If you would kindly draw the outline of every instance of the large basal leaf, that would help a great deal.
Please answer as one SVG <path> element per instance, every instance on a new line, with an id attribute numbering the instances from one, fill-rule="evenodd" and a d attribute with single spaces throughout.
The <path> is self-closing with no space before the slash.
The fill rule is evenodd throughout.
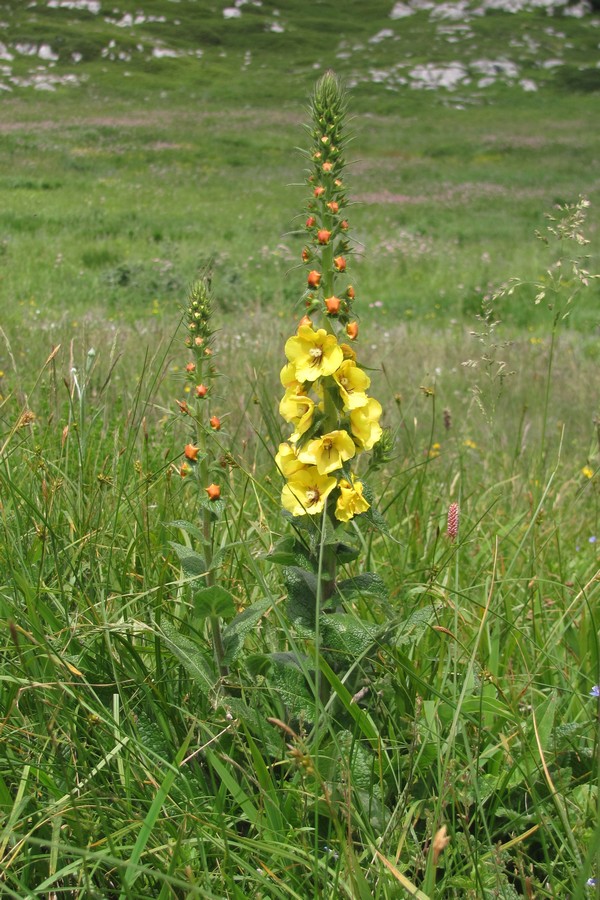
<path id="1" fill-rule="evenodd" d="M 265 599 L 258 601 L 238 615 L 223 629 L 222 637 L 225 650 L 225 663 L 229 664 L 236 659 L 242 648 L 245 637 L 256 628 L 259 621 L 272 606 L 271 600 Z"/>
<path id="2" fill-rule="evenodd" d="M 220 585 L 213 585 L 195 592 L 193 599 L 194 611 L 196 617 L 202 619 L 217 616 L 227 621 L 235 616 L 236 612 L 236 603 L 232 594 Z"/>
<path id="3" fill-rule="evenodd" d="M 271 668 L 267 678 L 269 686 L 276 691 L 284 704 L 290 716 L 311 724 L 315 719 L 315 706 L 313 694 L 297 659 L 295 655 L 290 653 L 273 653 L 271 657 Z"/>
<path id="4" fill-rule="evenodd" d="M 201 541 L 205 539 L 203 532 L 200 526 L 196 525 L 185 520 L 176 520 L 165 523 L 165 527 L 177 528 Z"/>
<path id="5" fill-rule="evenodd" d="M 204 557 L 189 547 L 175 542 L 168 542 L 178 557 L 183 571 L 186 576 L 195 577 L 205 575 L 207 570 L 206 563 Z"/>
<path id="6" fill-rule="evenodd" d="M 200 649 L 191 639 L 180 634 L 174 626 L 166 622 L 161 624 L 161 636 L 173 655 L 178 659 L 188 674 L 203 692 L 207 694 L 213 690 L 218 680 L 211 657 Z"/>
<path id="7" fill-rule="evenodd" d="M 281 540 L 267 553 L 262 557 L 270 562 L 287 566 L 296 566 L 305 567 L 307 563 L 307 550 L 304 545 L 293 536 L 287 536 Z"/>
<path id="8" fill-rule="evenodd" d="M 286 567 L 283 571 L 284 582 L 288 595 L 286 609 L 289 620 L 298 629 L 310 632 L 314 631 L 316 604 L 317 579 L 315 574 L 306 572 L 300 568 L 295 567 Z M 311 576 L 310 586 L 305 576 Z"/>
<path id="9" fill-rule="evenodd" d="M 381 627 L 370 623 L 366 623 L 351 615 L 340 613 L 333 614 L 320 617 L 321 638 L 323 649 L 359 658 L 365 654 L 373 645 L 381 631 Z"/>
<path id="10" fill-rule="evenodd" d="M 428 628 L 431 622 L 436 618 L 437 612 L 437 607 L 433 606 L 428 606 L 414 611 L 409 618 L 394 627 L 395 638 L 394 642 L 398 647 L 407 643 L 415 644 L 421 637 Z"/>
<path id="11" fill-rule="evenodd" d="M 340 595 L 345 599 L 349 599 L 356 596 L 369 596 L 384 600 L 388 600 L 388 591 L 381 577 L 375 573 L 368 572 L 343 580 L 337 584 L 337 589 Z"/>

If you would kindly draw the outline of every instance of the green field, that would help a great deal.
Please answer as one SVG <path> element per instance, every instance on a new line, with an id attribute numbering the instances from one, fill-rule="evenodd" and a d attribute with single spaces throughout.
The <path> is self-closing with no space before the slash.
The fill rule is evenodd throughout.
<path id="1" fill-rule="evenodd" d="M 600 293 L 598 254 L 600 183 L 600 13 L 591 6 L 501 8 L 501 3 L 249 2 L 233 5 L 187 0 L 52 0 L 30 4 L 0 1 L 0 697 L 0 895 L 17 898 L 457 898 L 600 898 L 599 751 Z M 329 258 L 307 231 L 313 192 L 309 103 L 316 80 L 331 66 L 347 87 L 348 119 L 343 182 L 348 198 L 348 268 L 329 282 L 355 288 L 356 353 L 382 409 L 383 438 L 355 464 L 371 507 L 342 526 L 333 517 L 284 515 L 275 453 L 291 432 L 278 411 L 286 344 L 305 311 L 307 270 Z M 208 359 L 189 339 L 192 284 L 208 276 L 212 297 Z M 447 534 L 453 503 L 460 507 L 458 535 Z M 325 387 L 322 421 L 333 421 Z"/>

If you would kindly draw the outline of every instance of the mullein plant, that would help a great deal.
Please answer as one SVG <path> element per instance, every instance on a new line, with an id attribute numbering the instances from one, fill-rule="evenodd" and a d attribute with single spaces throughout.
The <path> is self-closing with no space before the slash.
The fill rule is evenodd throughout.
<path id="1" fill-rule="evenodd" d="M 191 399 L 177 400 L 177 405 L 189 424 L 189 440 L 185 445 L 179 474 L 197 487 L 202 555 L 194 559 L 191 569 L 196 572 L 202 559 L 204 590 L 196 594 L 195 600 L 212 596 L 213 606 L 203 608 L 210 625 L 215 665 L 222 676 L 227 674 L 220 618 L 214 600 L 216 583 L 214 559 L 214 525 L 223 508 L 219 479 L 215 480 L 215 472 L 219 465 L 215 449 L 220 450 L 213 438 L 221 429 L 221 419 L 215 413 L 215 379 L 217 374 L 214 362 L 213 331 L 211 324 L 212 302 L 208 279 L 204 277 L 194 284 L 191 290 L 184 316 L 186 332 L 185 343 L 191 357 L 185 367 L 185 394 Z M 181 562 L 185 572 L 185 561 L 195 558 L 184 552 Z M 203 604 L 195 602 L 197 608 Z"/>
<path id="2" fill-rule="evenodd" d="M 286 363 L 280 374 L 285 392 L 279 406 L 280 414 L 292 428 L 288 440 L 279 445 L 276 463 L 285 480 L 281 498 L 282 506 L 294 518 L 307 517 L 328 523 L 334 529 L 371 509 L 363 483 L 353 470 L 363 453 L 370 452 L 381 439 L 383 432 L 379 422 L 382 412 L 381 404 L 368 394 L 371 380 L 359 363 L 353 345 L 358 336 L 358 325 L 353 313 L 355 290 L 348 276 L 348 262 L 352 251 L 347 214 L 348 201 L 344 179 L 345 169 L 344 155 L 346 107 L 345 95 L 334 73 L 328 72 L 317 83 L 311 103 L 312 124 L 310 130 L 312 145 L 308 155 L 311 167 L 308 182 L 310 191 L 305 224 L 306 243 L 301 255 L 306 268 L 305 313 L 295 334 L 285 344 Z M 322 599 L 327 601 L 336 591 L 336 545 L 334 541 L 325 548 Z"/>

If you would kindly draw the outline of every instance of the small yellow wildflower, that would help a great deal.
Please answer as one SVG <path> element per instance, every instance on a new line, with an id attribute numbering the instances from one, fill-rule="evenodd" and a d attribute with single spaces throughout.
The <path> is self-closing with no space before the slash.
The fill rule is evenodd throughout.
<path id="1" fill-rule="evenodd" d="M 340 468 L 344 462 L 354 456 L 356 451 L 354 442 L 349 434 L 342 430 L 336 430 L 310 441 L 305 448 L 298 453 L 298 459 L 303 463 L 316 466 L 319 474 L 324 475 Z"/>
<path id="2" fill-rule="evenodd" d="M 363 484 L 353 478 L 352 484 L 345 479 L 339 481 L 340 495 L 336 503 L 335 516 L 339 521 L 346 522 L 350 520 L 353 516 L 366 511 L 371 506 L 363 496 Z"/>
<path id="3" fill-rule="evenodd" d="M 477 449 L 477 443 L 470 439 L 466 439 L 464 442 L 464 446 L 470 449 Z"/>
<path id="4" fill-rule="evenodd" d="M 301 469 L 292 475 L 282 491 L 281 500 L 283 507 L 295 516 L 301 516 L 307 514 L 315 515 L 322 512 L 327 498 L 337 483 L 336 478 L 326 475 L 320 475 L 315 465 Z"/>
<path id="5" fill-rule="evenodd" d="M 431 445 L 428 454 L 429 458 L 435 458 L 439 456 L 441 451 L 441 447 L 440 443 L 436 442 Z"/>
<path id="6" fill-rule="evenodd" d="M 328 334 L 324 328 L 315 332 L 308 324 L 298 327 L 297 335 L 288 339 L 285 346 L 285 352 L 288 359 L 295 367 L 297 381 L 314 381 L 321 377 L 330 375 L 338 369 L 343 360 L 343 353 L 334 334 Z"/>
<path id="7" fill-rule="evenodd" d="M 594 474 L 594 470 L 588 465 L 587 465 L 582 468 L 581 472 L 583 476 L 589 479 L 593 478 Z"/>

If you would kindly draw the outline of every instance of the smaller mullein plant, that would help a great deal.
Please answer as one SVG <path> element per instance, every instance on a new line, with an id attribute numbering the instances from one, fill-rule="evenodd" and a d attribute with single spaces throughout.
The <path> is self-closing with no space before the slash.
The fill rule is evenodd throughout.
<path id="1" fill-rule="evenodd" d="M 233 598 L 217 584 L 214 548 L 214 526 L 224 508 L 218 474 L 219 466 L 215 433 L 221 431 L 221 420 L 214 410 L 216 368 L 214 363 L 213 332 L 211 324 L 212 302 L 207 278 L 203 278 L 192 287 L 184 316 L 186 332 L 185 344 L 191 357 L 185 367 L 185 393 L 190 399 L 176 401 L 181 413 L 186 416 L 189 427 L 189 439 L 184 448 L 184 458 L 178 470 L 187 483 L 196 487 L 200 526 L 187 527 L 188 523 L 176 523 L 185 530 L 201 540 L 202 554 L 191 553 L 187 546 L 171 544 L 179 555 L 184 575 L 195 576 L 202 572 L 203 588 L 194 594 L 194 609 L 199 619 L 208 619 L 215 665 L 220 675 L 227 675 L 227 670 L 221 624 L 221 614 L 234 612 Z"/>

